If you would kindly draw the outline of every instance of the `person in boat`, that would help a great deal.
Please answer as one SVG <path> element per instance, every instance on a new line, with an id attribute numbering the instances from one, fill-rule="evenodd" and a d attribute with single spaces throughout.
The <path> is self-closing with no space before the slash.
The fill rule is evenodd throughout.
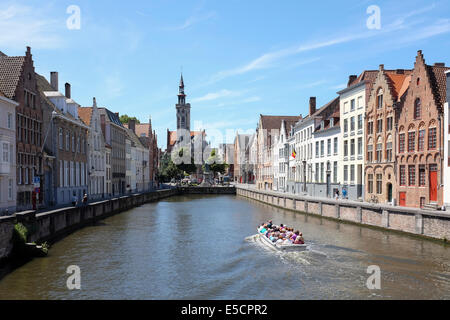
<path id="1" fill-rule="evenodd" d="M 269 229 L 272 228 L 273 225 L 272 220 L 269 220 L 268 224 L 267 225 L 267 226 Z"/>
<path id="2" fill-rule="evenodd" d="M 301 233 L 300 233 L 298 237 L 297 235 L 295 242 L 294 240 L 294 244 L 304 244 L 304 240 Z"/>

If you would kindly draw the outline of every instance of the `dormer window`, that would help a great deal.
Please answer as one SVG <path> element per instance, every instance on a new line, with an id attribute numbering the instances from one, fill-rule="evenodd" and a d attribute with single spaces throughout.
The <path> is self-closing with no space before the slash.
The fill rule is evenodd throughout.
<path id="1" fill-rule="evenodd" d="M 330 118 L 330 127 L 334 127 L 334 118 Z"/>
<path id="2" fill-rule="evenodd" d="M 325 123 L 322 119 L 321 124 L 321 129 L 324 129 L 325 125 Z"/>

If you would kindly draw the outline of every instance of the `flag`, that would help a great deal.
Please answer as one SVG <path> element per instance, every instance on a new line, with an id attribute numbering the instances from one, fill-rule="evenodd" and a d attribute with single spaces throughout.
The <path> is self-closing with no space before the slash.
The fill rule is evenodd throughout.
<path id="1" fill-rule="evenodd" d="M 295 160 L 296 156 L 296 153 L 295 148 L 292 153 L 292 156 Z"/>

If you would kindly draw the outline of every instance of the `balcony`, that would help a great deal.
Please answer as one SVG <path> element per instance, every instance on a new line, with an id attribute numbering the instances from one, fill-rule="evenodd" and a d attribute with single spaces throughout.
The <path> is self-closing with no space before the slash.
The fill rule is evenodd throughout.
<path id="1" fill-rule="evenodd" d="M 10 168 L 10 163 L 8 162 L 0 162 L 0 175 L 9 175 L 11 171 Z"/>

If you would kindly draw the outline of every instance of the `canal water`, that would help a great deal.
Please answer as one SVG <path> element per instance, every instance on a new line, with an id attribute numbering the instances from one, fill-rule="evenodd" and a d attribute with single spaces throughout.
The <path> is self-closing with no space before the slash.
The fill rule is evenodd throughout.
<path id="1" fill-rule="evenodd" d="M 302 299 L 450 299 L 450 247 L 442 244 L 393 233 L 331 221 L 284 210 L 235 196 L 177 196 L 159 202 L 147 204 L 104 220 L 95 225 L 82 229 L 53 245 L 47 258 L 36 258 L 0 279 L 0 299 Z M 257 225 L 269 219 L 301 230 L 310 247 L 309 251 L 298 253 L 277 253 L 267 248 L 253 237 Z M 72 265 L 80 266 L 81 274 L 81 290 L 68 291 L 66 283 L 68 277 L 67 268 Z M 379 266 L 381 274 L 380 290 L 369 290 L 366 285 L 368 277 L 367 268 L 373 265 Z"/>

